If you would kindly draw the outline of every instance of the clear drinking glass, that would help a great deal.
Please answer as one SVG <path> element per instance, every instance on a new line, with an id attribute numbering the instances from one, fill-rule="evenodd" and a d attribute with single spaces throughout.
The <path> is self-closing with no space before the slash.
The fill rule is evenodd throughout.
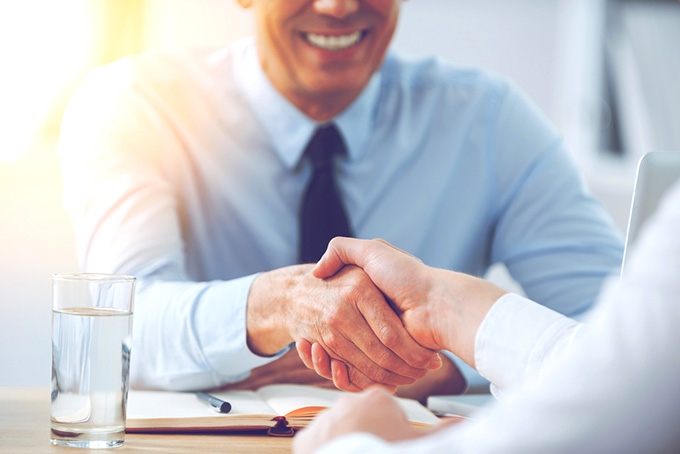
<path id="1" fill-rule="evenodd" d="M 53 290 L 52 345 L 51 443 L 61 446 L 91 448 L 104 448 L 121 446 L 124 442 L 127 398 L 129 384 L 129 367 L 135 278 L 131 276 L 87 273 L 53 275 L 52 280 Z"/>

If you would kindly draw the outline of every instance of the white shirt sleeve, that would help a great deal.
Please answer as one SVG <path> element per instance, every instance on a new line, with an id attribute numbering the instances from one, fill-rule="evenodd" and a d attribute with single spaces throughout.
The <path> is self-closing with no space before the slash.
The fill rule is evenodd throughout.
<path id="1" fill-rule="evenodd" d="M 530 303 L 512 295 L 501 299 L 480 330 L 477 346 L 482 349 L 477 358 L 488 377 L 508 392 L 504 399 L 476 413 L 475 420 L 465 422 L 417 440 L 389 445 L 364 434 L 355 434 L 328 444 L 323 452 L 389 452 L 524 453 L 666 453 L 677 452 L 680 441 L 680 356 L 677 351 L 680 340 L 680 305 L 677 300 L 680 292 L 680 183 L 674 189 L 642 232 L 638 243 L 631 251 L 624 278 L 620 282 L 616 277 L 607 282 L 595 309 L 589 313 L 582 327 L 541 309 L 535 312 Z M 535 316 L 538 328 L 531 328 Z M 342 450 L 345 441 L 350 450 Z"/>
<path id="2" fill-rule="evenodd" d="M 475 344 L 475 360 L 479 373 L 491 382 L 491 390 L 495 397 L 501 398 L 507 390 L 521 385 L 530 377 L 538 377 L 542 368 L 550 362 L 550 358 L 558 357 L 571 343 L 581 327 L 579 323 L 554 311 L 515 294 L 506 294 L 497 301 L 486 316 L 478 332 Z"/>
<path id="3" fill-rule="evenodd" d="M 130 274 L 138 277 L 133 320 L 133 344 L 131 356 L 131 385 L 138 388 L 162 388 L 174 390 L 190 390 L 210 388 L 245 378 L 252 369 L 272 361 L 284 353 L 265 358 L 253 354 L 247 346 L 245 316 L 247 298 L 254 275 L 223 281 L 197 282 L 187 276 L 185 247 L 181 233 L 181 219 L 173 188 L 165 173 L 183 170 L 165 166 L 164 156 L 179 146 L 171 129 L 145 97 L 130 87 L 134 86 L 125 67 L 93 72 L 78 90 L 65 113 L 58 150 L 61 157 L 64 177 L 64 206 L 69 211 L 75 229 L 79 261 L 82 271 Z"/>

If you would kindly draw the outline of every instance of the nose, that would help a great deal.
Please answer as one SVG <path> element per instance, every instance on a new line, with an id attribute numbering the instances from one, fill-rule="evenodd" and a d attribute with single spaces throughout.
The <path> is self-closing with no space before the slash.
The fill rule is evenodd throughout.
<path id="1" fill-rule="evenodd" d="M 314 8 L 317 13 L 331 16 L 339 18 L 343 18 L 357 12 L 359 8 L 360 0 L 314 0 Z"/>

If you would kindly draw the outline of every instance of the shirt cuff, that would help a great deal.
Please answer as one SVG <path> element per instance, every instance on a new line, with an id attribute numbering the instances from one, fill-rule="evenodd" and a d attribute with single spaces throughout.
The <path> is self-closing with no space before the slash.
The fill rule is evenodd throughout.
<path id="1" fill-rule="evenodd" d="M 247 377 L 252 369 L 269 363 L 279 358 L 288 351 L 289 346 L 272 356 L 264 357 L 254 354 L 247 345 L 246 317 L 247 298 L 253 281 L 260 274 L 255 274 L 224 282 L 213 282 L 206 289 L 196 310 L 195 318 L 197 326 L 202 327 L 197 334 L 205 357 L 210 366 L 227 382 L 234 382 L 239 381 Z"/>
<path id="2" fill-rule="evenodd" d="M 501 398 L 503 393 L 513 387 L 523 384 L 527 379 L 538 375 L 546 359 L 559 343 L 570 335 L 579 324 L 575 321 L 561 314 L 516 294 L 508 293 L 499 299 L 492 307 L 480 326 L 475 341 L 475 360 L 478 372 L 492 383 L 492 391 L 496 397 Z"/>

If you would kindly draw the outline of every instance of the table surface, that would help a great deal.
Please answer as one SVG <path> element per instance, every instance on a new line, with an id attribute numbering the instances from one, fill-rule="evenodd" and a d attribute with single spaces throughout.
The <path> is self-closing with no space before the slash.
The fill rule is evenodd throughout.
<path id="1" fill-rule="evenodd" d="M 290 453 L 292 438 L 278 438 L 265 435 L 237 434 L 126 434 L 125 445 L 119 448 L 94 450 L 62 448 L 52 445 L 49 440 L 50 402 L 50 391 L 45 388 L 0 388 L 0 452 L 21 454 L 48 453 L 108 452 L 145 453 L 226 453 Z"/>

